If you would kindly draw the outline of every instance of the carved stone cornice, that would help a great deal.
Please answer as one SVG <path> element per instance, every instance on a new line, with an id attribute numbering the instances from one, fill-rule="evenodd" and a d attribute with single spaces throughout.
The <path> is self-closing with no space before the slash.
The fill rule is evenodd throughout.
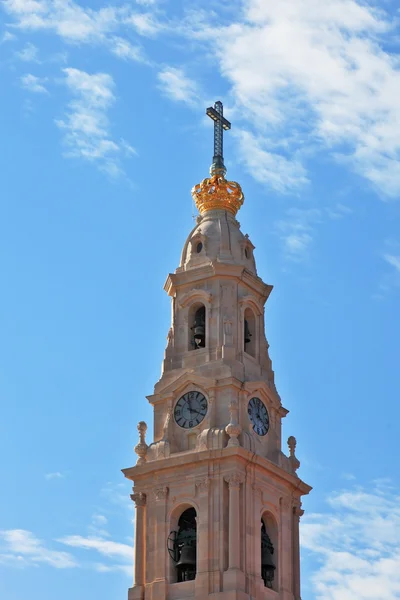
<path id="1" fill-rule="evenodd" d="M 146 504 L 146 500 L 147 498 L 145 493 L 141 492 L 136 492 L 130 495 L 131 499 L 135 504 L 136 508 L 144 507 Z"/>

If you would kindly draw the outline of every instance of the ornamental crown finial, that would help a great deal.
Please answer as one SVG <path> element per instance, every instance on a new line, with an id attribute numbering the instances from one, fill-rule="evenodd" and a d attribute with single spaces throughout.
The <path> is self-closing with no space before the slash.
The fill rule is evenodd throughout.
<path id="1" fill-rule="evenodd" d="M 227 181 L 223 175 L 219 174 L 214 174 L 211 178 L 206 178 L 199 184 L 195 185 L 192 189 L 192 196 L 201 215 L 210 210 L 215 210 L 219 209 L 228 211 L 234 215 L 238 212 L 244 201 L 244 196 L 241 187 L 238 183 L 231 181 Z"/>

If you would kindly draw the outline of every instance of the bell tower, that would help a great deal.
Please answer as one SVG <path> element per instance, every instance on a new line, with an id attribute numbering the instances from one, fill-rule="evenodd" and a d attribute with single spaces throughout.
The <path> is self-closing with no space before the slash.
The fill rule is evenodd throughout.
<path id="1" fill-rule="evenodd" d="M 134 483 L 132 498 L 136 507 L 134 584 L 127 595 L 130 600 L 300 600 L 299 518 L 303 514 L 300 498 L 312 489 L 296 475 L 300 464 L 295 455 L 296 441 L 292 435 L 288 440 L 289 457 L 282 450 L 281 421 L 287 414 L 276 388 L 265 332 L 264 306 L 272 290 L 257 274 L 253 245 L 248 235 L 242 233 L 236 215 L 244 200 L 240 184 L 227 180 L 223 157 L 223 132 L 232 126 L 224 117 L 221 101 L 206 111 L 214 121 L 214 155 L 209 177 L 193 188 L 192 194 L 199 212 L 196 223 L 184 244 L 179 266 L 173 274 L 169 274 L 164 288 L 172 300 L 172 322 L 168 333 L 161 377 L 148 399 L 154 410 L 154 441 L 146 443 L 146 422 L 138 423 L 139 442 L 135 448 L 138 458 L 135 466 L 123 470 L 124 475 Z"/>

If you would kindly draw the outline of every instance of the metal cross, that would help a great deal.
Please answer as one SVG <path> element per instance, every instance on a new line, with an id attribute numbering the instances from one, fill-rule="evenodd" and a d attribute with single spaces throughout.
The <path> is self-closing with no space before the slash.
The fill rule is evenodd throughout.
<path id="1" fill-rule="evenodd" d="M 214 150 L 213 163 L 210 170 L 211 175 L 218 174 L 225 175 L 226 171 L 223 158 L 223 130 L 229 130 L 231 127 L 231 123 L 223 117 L 223 107 L 222 102 L 218 101 L 214 105 L 214 107 L 207 108 L 206 113 L 210 118 L 214 120 Z"/>

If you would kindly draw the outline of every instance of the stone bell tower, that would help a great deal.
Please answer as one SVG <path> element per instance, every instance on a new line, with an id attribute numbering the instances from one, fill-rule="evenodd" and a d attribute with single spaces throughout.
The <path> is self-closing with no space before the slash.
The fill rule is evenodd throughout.
<path id="1" fill-rule="evenodd" d="M 139 458 L 135 466 L 122 471 L 134 484 L 132 498 L 136 506 L 135 559 L 135 582 L 128 595 L 129 600 L 300 600 L 299 520 L 302 513 L 301 496 L 312 490 L 296 474 L 300 464 L 295 455 L 296 439 L 288 438 L 289 457 L 281 449 L 281 421 L 287 414 L 276 389 L 265 333 L 264 306 L 273 288 L 258 277 L 252 241 L 241 230 L 235 216 L 244 200 L 239 184 L 226 180 L 222 145 L 223 131 L 231 126 L 223 116 L 222 104 L 218 102 L 206 112 L 214 121 L 214 156 L 209 177 L 194 187 L 192 193 L 200 214 L 184 245 L 179 266 L 167 279 L 165 289 L 172 301 L 172 322 L 168 335 L 161 377 L 148 399 L 154 410 L 154 441 L 148 445 L 145 438 L 147 426 L 143 421 L 138 424 L 140 439 L 135 449 Z"/>

